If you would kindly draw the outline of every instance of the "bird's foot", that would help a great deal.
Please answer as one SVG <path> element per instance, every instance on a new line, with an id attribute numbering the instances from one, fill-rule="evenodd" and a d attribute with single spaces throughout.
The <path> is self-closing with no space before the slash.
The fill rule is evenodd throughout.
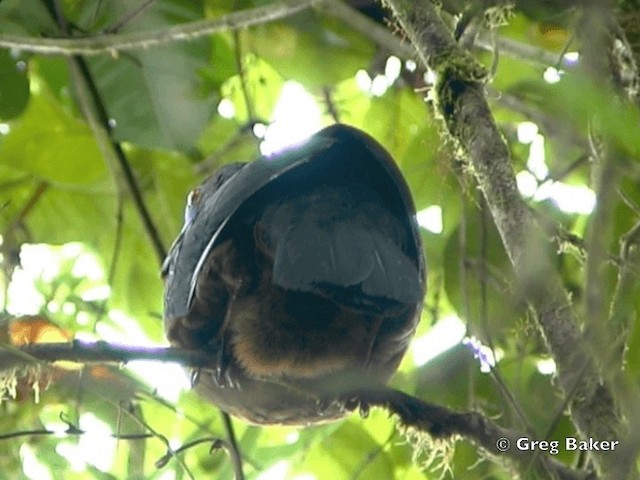
<path id="1" fill-rule="evenodd" d="M 351 412 L 357 410 L 363 419 L 369 417 L 370 406 L 367 402 L 356 396 L 350 395 L 341 396 L 329 398 L 329 397 L 318 398 L 316 401 L 316 412 L 320 415 L 322 415 L 333 406 L 338 406 L 343 412 Z"/>
<path id="2" fill-rule="evenodd" d="M 195 368 L 191 370 L 189 378 L 190 384 L 190 385 L 192 389 L 196 387 L 200 380 L 201 373 L 201 369 L 199 368 Z"/>
<path id="3" fill-rule="evenodd" d="M 231 365 L 228 358 L 225 354 L 224 347 L 223 349 L 224 342 L 221 342 L 215 369 L 214 370 L 212 376 L 213 381 L 218 388 L 231 388 L 240 390 L 241 388 L 238 378 L 238 373 Z"/>
<path id="4" fill-rule="evenodd" d="M 343 409 L 347 411 L 353 411 L 357 410 L 362 418 L 368 418 L 370 411 L 370 405 L 366 401 L 361 398 L 357 396 L 349 395 L 350 396 L 345 396 L 340 399 L 341 404 Z"/>

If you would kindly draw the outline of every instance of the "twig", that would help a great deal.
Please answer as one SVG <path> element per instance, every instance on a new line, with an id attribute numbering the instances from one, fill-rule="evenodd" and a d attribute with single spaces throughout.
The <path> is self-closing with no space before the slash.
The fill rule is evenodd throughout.
<path id="1" fill-rule="evenodd" d="M 38 202 L 49 186 L 48 182 L 42 181 L 36 185 L 36 187 L 26 203 L 20 211 L 6 229 L 4 234 L 11 232 L 11 230 L 21 223 L 28 215 Z"/>
<path id="2" fill-rule="evenodd" d="M 0 47 L 42 54 L 71 56 L 76 55 L 114 55 L 121 51 L 136 49 L 144 49 L 173 42 L 190 40 L 221 32 L 240 29 L 270 22 L 289 16 L 309 8 L 323 0 L 288 0 L 272 3 L 267 6 L 230 13 L 221 17 L 182 24 L 174 27 L 155 30 L 133 32 L 124 34 L 102 34 L 84 38 L 38 38 L 16 35 L 0 34 Z"/>
<path id="3" fill-rule="evenodd" d="M 326 86 L 321 88 L 321 91 L 323 100 L 329 114 L 335 123 L 340 123 L 340 115 L 333 100 L 332 95 L 332 91 L 330 87 Z"/>
<path id="4" fill-rule="evenodd" d="M 229 441 L 221 444 L 226 450 L 231 460 L 236 480 L 244 480 L 245 477 L 243 471 L 242 459 L 230 415 L 222 412 L 222 418 L 225 432 Z"/>
<path id="5" fill-rule="evenodd" d="M 234 30 L 233 34 L 234 44 L 234 55 L 236 67 L 240 80 L 240 85 L 247 113 L 248 124 L 253 125 L 256 121 L 256 116 L 252 98 L 249 92 L 246 71 L 243 58 L 241 38 L 238 31 Z"/>
<path id="6" fill-rule="evenodd" d="M 520 98 L 516 95 L 505 92 L 499 92 L 490 87 L 487 87 L 487 92 L 494 102 L 502 106 L 522 115 L 539 126 L 546 135 L 562 139 L 569 142 L 573 145 L 582 150 L 588 150 L 588 142 L 580 135 L 575 130 L 571 125 L 559 121 L 551 115 L 545 113 Z"/>
<path id="7" fill-rule="evenodd" d="M 116 217 L 116 230 L 114 236 L 114 245 L 107 276 L 107 285 L 113 285 L 116 271 L 122 247 L 124 224 L 124 216 L 123 212 L 124 208 L 122 195 L 118 195 L 118 201 Z M 93 333 L 96 333 L 97 326 L 107 312 L 107 307 L 111 297 L 107 297 L 100 304 L 96 313 L 95 321 L 93 323 Z"/>
<path id="8" fill-rule="evenodd" d="M 210 452 L 225 447 L 226 442 L 222 439 L 215 437 L 206 437 L 208 438 L 203 438 L 192 441 L 185 444 L 176 449 L 168 449 L 166 453 L 155 462 L 156 468 L 162 468 L 168 463 L 170 459 L 183 452 L 195 446 L 205 443 L 211 443 Z"/>
<path id="9" fill-rule="evenodd" d="M 36 430 L 31 430 L 17 431 L 0 434 L 0 440 L 8 440 L 13 438 L 52 435 L 59 435 L 61 432 L 47 429 L 38 429 Z M 59 415 L 60 420 L 66 424 L 67 424 L 67 428 L 63 433 L 67 435 L 72 435 L 79 436 L 88 433 L 70 422 L 62 412 Z M 154 436 L 148 433 L 138 434 L 125 434 L 111 433 L 109 437 L 120 440 L 138 440 L 151 438 Z"/>
<path id="10" fill-rule="evenodd" d="M 565 54 L 561 53 L 559 54 L 537 47 L 532 46 L 509 38 L 496 35 L 494 40 L 491 36 L 491 32 L 481 30 L 476 37 L 474 42 L 474 46 L 485 50 L 492 51 L 497 50 L 510 57 L 522 60 L 531 64 L 543 66 L 551 66 L 571 68 L 574 63 L 567 59 Z"/>
<path id="11" fill-rule="evenodd" d="M 141 425 L 152 434 L 154 438 L 156 438 L 163 443 L 168 451 L 172 450 L 171 449 L 170 443 L 167 437 L 153 428 L 145 419 L 137 415 L 129 408 L 123 408 L 123 411 L 127 413 L 131 418 Z M 195 478 L 186 464 L 182 458 L 178 456 L 177 460 L 188 476 L 188 479 L 195 480 Z"/>
<path id="12" fill-rule="evenodd" d="M 109 27 L 103 32 L 106 34 L 112 34 L 118 31 L 134 18 L 142 12 L 151 6 L 157 0 L 146 0 L 141 4 L 127 13 L 115 23 Z"/>
<path id="13" fill-rule="evenodd" d="M 245 138 L 248 134 L 254 141 L 256 138 L 252 131 L 254 124 L 247 122 L 235 131 L 221 146 L 211 153 L 194 167 L 197 174 L 211 174 L 214 169 L 218 167 L 223 157 L 241 145 L 245 140 Z"/>

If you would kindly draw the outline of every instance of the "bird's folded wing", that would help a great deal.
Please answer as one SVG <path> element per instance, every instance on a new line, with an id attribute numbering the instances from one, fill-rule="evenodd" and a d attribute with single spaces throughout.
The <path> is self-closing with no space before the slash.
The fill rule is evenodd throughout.
<path id="1" fill-rule="evenodd" d="M 419 281 L 418 266 L 404 253 L 399 245 L 382 232 L 354 224 L 348 220 L 342 221 L 338 220 L 329 225 L 322 225 L 309 221 L 293 224 L 275 241 L 274 250 L 273 281 L 281 287 L 292 290 L 335 294 L 342 290 L 344 298 L 337 298 L 342 303 L 356 307 L 387 300 L 405 305 L 420 302 L 422 298 L 422 288 Z"/>

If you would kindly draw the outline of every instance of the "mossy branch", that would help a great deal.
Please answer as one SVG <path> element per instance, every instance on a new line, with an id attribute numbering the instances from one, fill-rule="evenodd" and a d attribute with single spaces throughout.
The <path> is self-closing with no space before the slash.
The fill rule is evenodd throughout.
<path id="1" fill-rule="evenodd" d="M 526 433 L 504 428 L 478 412 L 458 412 L 445 407 L 425 402 L 405 393 L 386 387 L 371 389 L 359 389 L 345 395 L 346 408 L 366 410 L 370 407 L 380 407 L 397 416 L 403 428 L 411 429 L 412 433 L 426 434 L 435 439 L 446 439 L 463 436 L 502 463 L 519 465 L 522 470 L 547 477 L 574 480 L 591 478 L 589 472 L 572 469 L 548 455 L 539 455 L 535 451 L 518 449 L 516 445 L 518 438 L 528 437 Z M 14 370 L 38 364 L 65 361 L 96 364 L 116 363 L 121 364 L 136 360 L 154 360 L 160 362 L 171 362 L 194 368 L 205 368 L 217 362 L 216 353 L 161 347 L 141 347 L 108 343 L 103 341 L 91 342 L 74 341 L 67 343 L 33 344 L 16 347 L 0 347 L 0 371 Z M 9 432 L 0 436 L 0 440 L 39 434 L 51 434 L 47 431 Z M 147 434 L 135 438 L 147 438 Z"/>
<path id="2" fill-rule="evenodd" d="M 601 378 L 598 366 L 586 347 L 569 297 L 553 265 L 547 238 L 519 193 L 508 147 L 496 125 L 486 100 L 483 83 L 482 68 L 471 54 L 456 43 L 449 29 L 442 20 L 436 7 L 431 1 L 387 0 L 416 50 L 421 61 L 439 75 L 436 93 L 436 105 L 455 143 L 465 152 L 472 166 L 477 181 L 485 197 L 515 271 L 522 291 L 536 315 L 538 325 L 556 362 L 559 382 L 565 392 L 575 392 L 570 405 L 572 417 L 579 431 L 586 437 L 601 439 L 622 439 L 627 434 L 610 385 Z M 620 471 L 621 464 L 628 473 L 633 465 L 633 458 L 624 458 L 616 452 L 594 452 L 593 457 L 600 471 Z"/>

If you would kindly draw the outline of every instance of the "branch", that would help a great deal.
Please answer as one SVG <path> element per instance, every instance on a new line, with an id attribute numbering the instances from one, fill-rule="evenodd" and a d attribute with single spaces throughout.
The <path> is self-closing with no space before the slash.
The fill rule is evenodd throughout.
<path id="1" fill-rule="evenodd" d="M 533 473 L 533 478 L 582 479 L 593 478 L 590 472 L 572 469 L 548 455 L 518 446 L 518 439 L 530 440 L 528 435 L 512 429 L 505 429 L 478 412 L 457 412 L 441 406 L 425 402 L 403 392 L 385 387 L 385 388 L 357 391 L 347 397 L 356 399 L 349 408 L 359 407 L 366 409 L 371 406 L 381 407 L 398 416 L 403 426 L 415 429 L 428 434 L 437 439 L 444 439 L 454 437 L 458 435 L 470 440 L 487 453 L 496 458 L 510 461 L 520 466 L 522 472 Z"/>
<path id="2" fill-rule="evenodd" d="M 416 53 L 414 46 L 391 32 L 386 28 L 341 0 L 328 0 L 320 5 L 321 10 L 337 18 L 381 47 L 401 58 L 414 58 Z M 473 38 L 473 47 L 492 52 L 497 51 L 506 55 L 535 65 L 572 67 L 572 63 L 565 56 L 507 38 L 496 35 L 480 28 Z"/>
<path id="3" fill-rule="evenodd" d="M 555 116 L 544 112 L 527 102 L 519 96 L 512 93 L 499 91 L 487 86 L 487 92 L 490 98 L 496 103 L 516 113 L 520 114 L 539 126 L 546 136 L 551 137 L 560 138 L 564 142 L 576 147 L 582 151 L 588 150 L 589 146 L 587 141 L 578 132 L 565 122 Z M 581 164 L 587 159 L 583 158 Z M 553 180 L 560 180 L 554 177 Z"/>
<path id="4" fill-rule="evenodd" d="M 637 296 L 637 291 L 640 286 L 640 223 L 636 223 L 629 232 L 622 237 L 620 257 L 624 260 L 619 269 L 616 287 L 611 305 L 610 314 L 607 324 L 613 333 L 614 343 L 613 358 L 604 365 L 606 369 L 613 369 L 624 363 L 624 359 L 626 355 L 630 336 L 636 314 L 635 307 L 635 300 Z"/>
<path id="5" fill-rule="evenodd" d="M 36 430 L 14 431 L 15 432 L 4 433 L 0 434 L 0 441 L 14 438 L 23 437 L 54 435 L 59 435 L 61 432 L 55 430 L 45 429 L 38 429 Z M 60 412 L 59 419 L 68 426 L 67 427 L 63 434 L 77 436 L 86 434 L 87 432 L 81 429 L 70 421 L 63 412 Z M 148 433 L 137 434 L 128 434 L 114 433 L 109 435 L 109 437 L 121 440 L 139 440 L 151 438 L 154 436 Z"/>
<path id="6" fill-rule="evenodd" d="M 536 319 L 558 368 L 559 383 L 565 392 L 576 391 L 570 405 L 573 419 L 582 436 L 598 439 L 622 439 L 625 435 L 625 429 L 614 400 L 611 385 L 601 379 L 597 366 L 585 346 L 579 326 L 568 295 L 548 253 L 548 241 L 518 191 L 508 148 L 496 126 L 484 94 L 484 71 L 470 54 L 456 43 L 431 1 L 387 0 L 417 51 L 422 62 L 438 74 L 437 106 L 451 135 L 467 153 L 515 271 L 521 289 L 536 315 Z M 608 452 L 591 452 L 599 470 L 608 471 L 616 464 L 627 465 L 634 459 L 623 458 L 618 451 Z"/>
<path id="7" fill-rule="evenodd" d="M 124 34 L 102 34 L 84 38 L 38 38 L 14 35 L 0 34 L 0 47 L 42 54 L 71 56 L 76 55 L 99 55 L 104 54 L 115 55 L 117 52 L 143 48 L 148 48 L 173 42 L 191 40 L 216 33 L 259 25 L 287 17 L 309 8 L 323 0 L 287 0 L 273 3 L 265 6 L 231 13 L 220 17 L 182 24 L 174 27 L 145 31 L 137 31 Z"/>
<path id="8" fill-rule="evenodd" d="M 398 416 L 403 425 L 428 434 L 435 438 L 444 439 L 459 435 L 468 439 L 490 454 L 516 463 L 527 469 L 544 473 L 546 478 L 575 479 L 588 479 L 588 473 L 572 469 L 546 455 L 538 455 L 536 451 L 517 448 L 517 439 L 529 437 L 524 433 L 503 428 L 478 412 L 457 412 L 441 406 L 428 403 L 402 392 L 385 387 L 360 390 L 347 394 L 347 409 L 352 410 L 359 407 L 364 410 L 374 406 L 382 407 Z M 0 371 L 41 362 L 68 361 L 86 363 L 125 363 L 135 360 L 152 360 L 177 363 L 194 368 L 205 368 L 212 365 L 217 359 L 217 352 L 206 352 L 164 347 L 141 347 L 113 344 L 102 341 L 94 342 L 83 342 L 75 341 L 68 343 L 33 344 L 14 348 L 8 347 L 0 348 Z M 51 434 L 47 429 L 37 431 L 15 432 L 0 436 L 0 440 L 17 436 Z M 233 458 L 238 447 L 216 439 L 212 446 L 224 446 Z M 190 443 L 177 450 L 168 449 L 167 454 L 159 460 L 159 467 L 179 451 L 194 445 Z M 234 467 L 237 476 L 241 471 L 241 462 L 234 458 Z M 147 438 L 149 434 L 127 436 L 120 435 L 115 438 Z M 68 434 L 79 434 L 83 432 L 69 424 Z M 145 424 L 145 428 L 155 436 L 162 437 Z M 205 439 L 194 442 L 199 443 L 214 439 Z"/>
<path id="9" fill-rule="evenodd" d="M 102 341 L 92 342 L 73 341 L 68 343 L 49 343 L 31 344 L 18 347 L 0 346 L 0 371 L 29 365 L 40 362 L 51 363 L 59 361 L 68 361 L 88 364 L 93 363 L 113 363 L 120 364 L 135 360 L 151 360 L 166 362 L 178 363 L 186 367 L 201 368 L 214 364 L 217 359 L 215 352 L 206 352 L 170 347 L 141 347 L 110 343 Z"/>
<path id="10" fill-rule="evenodd" d="M 120 144 L 111 138 L 109 131 L 109 119 L 106 109 L 84 58 L 76 54 L 68 60 L 70 71 L 78 98 L 78 102 L 92 130 L 116 181 L 121 195 L 123 191 L 122 184 L 124 183 L 126 188 L 132 197 L 134 204 L 160 263 L 164 261 L 166 251 L 152 218 L 146 205 L 130 164 Z M 233 450 L 232 460 L 237 480 L 243 480 L 242 463 L 231 421 L 228 413 L 220 410 L 224 423 L 226 433 Z M 62 32 L 66 35 L 70 34 L 66 20 L 60 12 L 59 3 L 55 0 L 53 5 L 57 10 L 57 21 Z M 209 360 L 206 364 L 212 364 Z"/>
<path id="11" fill-rule="evenodd" d="M 134 173 L 120 144 L 111 137 L 108 127 L 109 118 L 105 107 L 85 60 L 80 57 L 73 57 L 68 60 L 71 79 L 76 92 L 79 106 L 93 133 L 99 148 L 112 174 L 121 195 L 125 192 L 129 193 L 160 264 L 164 261 L 167 253 L 143 196 Z"/>
<path id="12" fill-rule="evenodd" d="M 208 437 L 195 440 L 187 443 L 175 449 L 172 448 L 168 439 L 163 435 L 156 431 L 150 426 L 139 419 L 134 417 L 137 421 L 141 422 L 150 433 L 132 433 L 128 434 L 116 433 L 107 434 L 110 437 L 119 440 L 146 440 L 152 438 L 156 438 L 162 442 L 166 448 L 166 453 L 153 464 L 159 469 L 167 465 L 170 460 L 179 454 L 195 446 L 205 443 L 210 443 L 210 453 L 216 450 L 223 449 L 231 457 L 235 457 L 237 453 L 226 440 L 215 437 Z M 5 433 L 0 433 L 0 441 L 5 440 L 22 437 L 45 436 L 49 436 L 53 435 L 58 436 L 62 433 L 68 436 L 79 436 L 91 433 L 78 427 L 69 420 L 64 413 L 60 412 L 59 419 L 68 426 L 63 432 L 49 429 L 24 430 Z M 237 470 L 237 466 L 242 464 L 234 460 L 234 471 L 236 480 L 240 480 L 244 478 L 241 470 Z M 188 471 L 187 467 L 183 461 L 179 460 L 182 466 Z M 191 474 L 188 475 L 193 478 Z"/>

